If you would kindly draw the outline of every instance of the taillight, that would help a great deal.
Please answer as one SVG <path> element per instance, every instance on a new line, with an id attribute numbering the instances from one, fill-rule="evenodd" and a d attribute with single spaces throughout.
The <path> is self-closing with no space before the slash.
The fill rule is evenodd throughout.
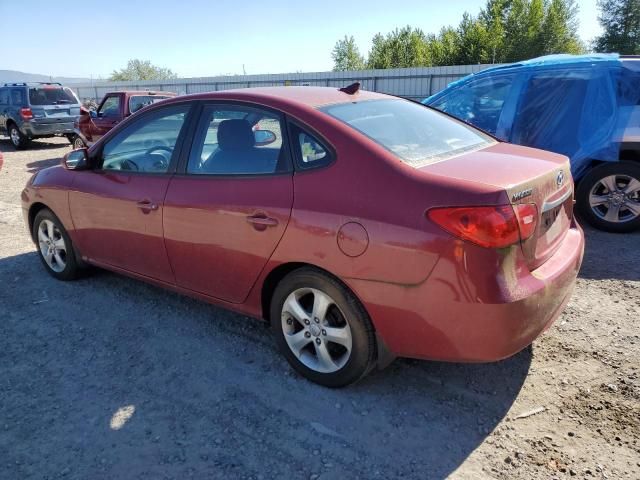
<path id="1" fill-rule="evenodd" d="M 33 118 L 33 113 L 31 109 L 32 108 L 21 108 L 20 110 L 20 114 L 23 119 L 26 120 Z"/>
<path id="2" fill-rule="evenodd" d="M 523 204 L 515 205 L 435 208 L 428 211 L 427 216 L 443 229 L 457 237 L 487 248 L 500 248 L 512 245 L 531 236 L 535 230 L 537 211 L 535 204 Z"/>

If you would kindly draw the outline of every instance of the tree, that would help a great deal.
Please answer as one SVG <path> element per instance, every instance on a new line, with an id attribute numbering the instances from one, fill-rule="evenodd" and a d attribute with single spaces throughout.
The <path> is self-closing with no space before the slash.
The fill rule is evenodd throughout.
<path id="1" fill-rule="evenodd" d="M 540 34 L 542 49 L 544 54 L 563 53 L 577 54 L 584 52 L 584 47 L 577 34 L 578 22 L 577 18 L 578 8 L 574 0 L 552 0 L 549 4 Z"/>
<path id="2" fill-rule="evenodd" d="M 615 52 L 626 55 L 636 55 L 640 54 L 640 0 L 599 0 L 598 5 L 600 12 L 599 21 L 604 30 L 603 34 L 595 40 L 594 45 L 595 50 L 599 52 Z"/>
<path id="3" fill-rule="evenodd" d="M 144 61 L 136 59 L 128 61 L 127 67 L 117 71 L 113 71 L 109 79 L 111 81 L 126 81 L 149 80 L 158 80 L 173 79 L 177 78 L 177 75 L 169 69 L 155 66 L 148 60 Z"/>
<path id="4" fill-rule="evenodd" d="M 433 65 L 438 66 L 454 65 L 454 64 L 458 63 L 458 45 L 459 43 L 457 31 L 451 27 L 443 27 L 437 37 L 434 35 L 427 36 L 427 41 Z"/>
<path id="5" fill-rule="evenodd" d="M 479 20 L 473 18 L 472 16 L 465 12 L 459 27 L 458 26 L 456 63 L 464 64 L 490 63 L 491 55 L 488 39 L 488 33 L 485 24 Z"/>
<path id="6" fill-rule="evenodd" d="M 353 36 L 348 37 L 345 35 L 344 39 L 337 41 L 331 55 L 334 62 L 334 71 L 338 71 L 359 70 L 364 69 L 365 64 L 364 59 L 360 53 Z"/>
<path id="7" fill-rule="evenodd" d="M 380 34 L 375 35 L 372 42 L 372 46 L 367 63 L 367 67 L 375 69 L 386 68 L 403 68 L 410 67 L 427 66 L 432 65 L 429 48 L 426 41 L 426 37 L 422 30 L 407 26 L 403 28 L 395 30 L 384 37 Z"/>

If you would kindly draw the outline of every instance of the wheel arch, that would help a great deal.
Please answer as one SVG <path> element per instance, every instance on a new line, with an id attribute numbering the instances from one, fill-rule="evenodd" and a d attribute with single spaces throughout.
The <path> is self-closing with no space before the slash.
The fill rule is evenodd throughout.
<path id="1" fill-rule="evenodd" d="M 57 216 L 53 210 L 48 206 L 41 202 L 34 202 L 30 207 L 28 213 L 28 225 L 30 234 L 33 241 L 36 242 L 35 233 L 33 227 L 36 215 L 41 211 L 45 209 L 50 210 L 53 214 Z"/>

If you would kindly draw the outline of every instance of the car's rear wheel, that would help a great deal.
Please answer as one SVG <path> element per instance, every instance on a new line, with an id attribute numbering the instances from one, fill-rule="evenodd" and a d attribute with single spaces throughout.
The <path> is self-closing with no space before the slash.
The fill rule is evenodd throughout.
<path id="1" fill-rule="evenodd" d="M 580 182 L 576 193 L 578 210 L 582 217 L 595 227 L 605 231 L 622 233 L 634 231 L 640 227 L 640 165 L 632 162 L 616 162 L 599 165 L 587 173 Z"/>
<path id="2" fill-rule="evenodd" d="M 17 150 L 26 148 L 28 144 L 28 138 L 20 132 L 19 128 L 15 124 L 11 123 L 8 127 L 8 131 L 10 140 L 15 149 Z"/>
<path id="3" fill-rule="evenodd" d="M 54 277 L 60 280 L 71 280 L 77 278 L 79 271 L 79 267 L 76 258 L 71 240 L 58 218 L 49 209 L 43 209 L 36 214 L 33 226 L 34 237 L 37 244 L 40 258 L 47 271 Z"/>
<path id="4" fill-rule="evenodd" d="M 295 370 L 310 380 L 328 387 L 341 387 L 355 382 L 367 374 L 372 366 L 375 358 L 375 336 L 369 317 L 355 296 L 343 285 L 335 279 L 321 271 L 313 268 L 301 268 L 287 275 L 278 285 L 273 295 L 270 312 L 272 325 L 278 343 L 284 355 Z"/>

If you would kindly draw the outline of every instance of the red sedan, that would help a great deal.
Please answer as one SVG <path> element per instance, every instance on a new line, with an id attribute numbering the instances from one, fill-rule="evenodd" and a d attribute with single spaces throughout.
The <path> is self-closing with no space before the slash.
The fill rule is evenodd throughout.
<path id="1" fill-rule="evenodd" d="M 336 388 L 358 380 L 374 367 L 382 367 L 396 356 L 471 362 L 493 361 L 507 357 L 526 347 L 556 319 L 569 299 L 583 257 L 584 237 L 572 214 L 573 185 L 566 156 L 501 143 L 471 127 L 427 107 L 390 96 L 351 89 L 286 87 L 239 90 L 184 96 L 160 102 L 122 122 L 89 149 L 74 150 L 65 156 L 61 166 L 41 170 L 30 180 L 22 195 L 25 218 L 46 270 L 59 280 L 73 279 L 88 263 L 176 290 L 269 322 L 285 357 L 298 372 L 315 382 Z"/>

